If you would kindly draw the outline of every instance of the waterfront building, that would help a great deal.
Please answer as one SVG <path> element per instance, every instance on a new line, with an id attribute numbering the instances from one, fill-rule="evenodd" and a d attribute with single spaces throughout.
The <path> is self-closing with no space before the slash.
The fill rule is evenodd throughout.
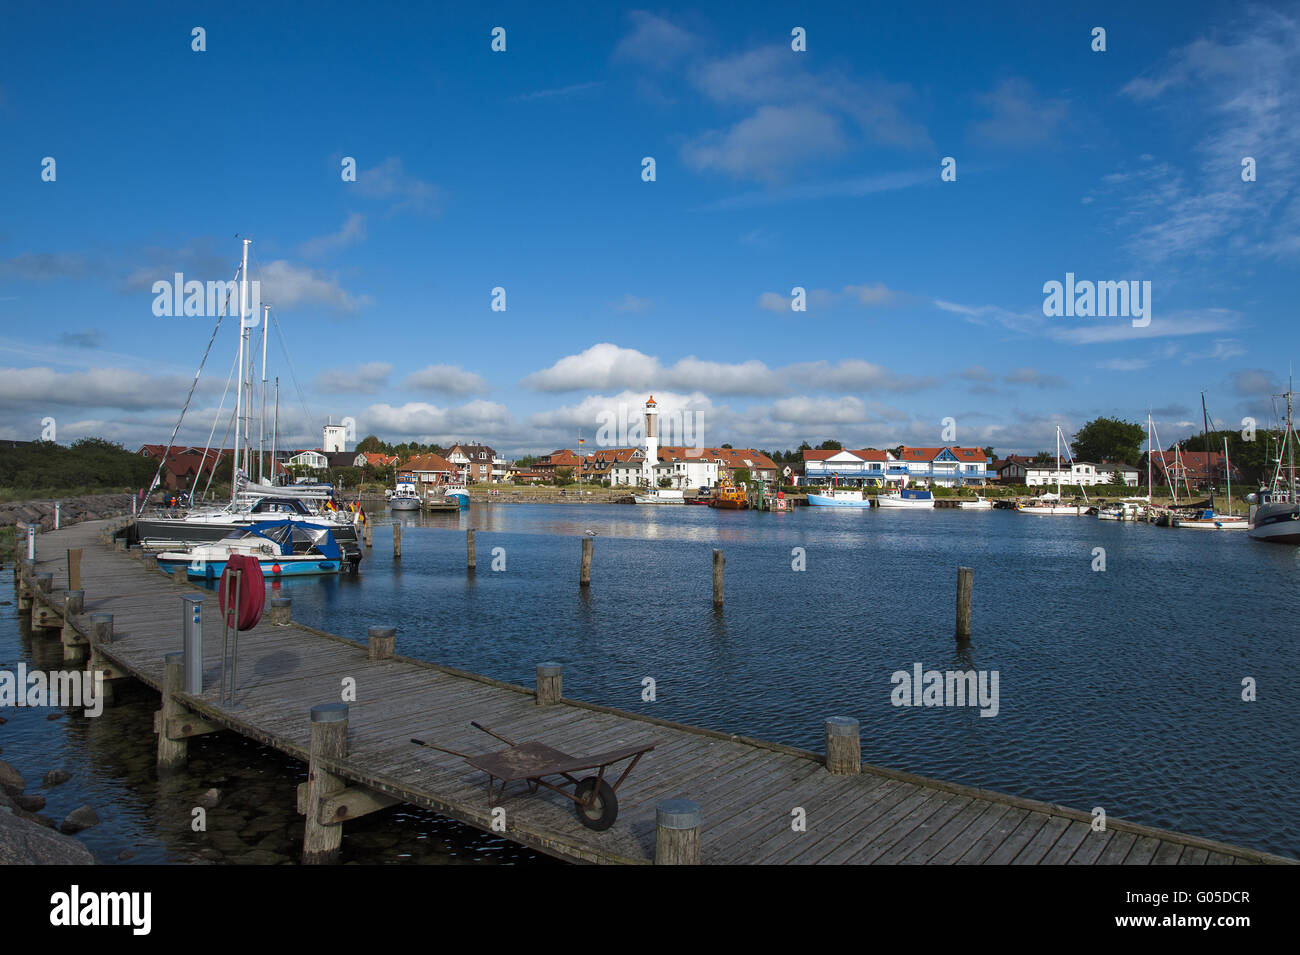
<path id="1" fill-rule="evenodd" d="M 848 450 L 828 450 L 804 449 L 803 454 L 803 477 L 798 483 L 817 486 L 839 485 L 855 487 L 884 485 L 891 482 L 896 483 L 905 472 L 895 456 L 891 452 L 874 449 Z"/>
<path id="2" fill-rule="evenodd" d="M 459 468 L 459 477 L 467 483 L 490 483 L 493 479 L 493 473 L 499 456 L 492 448 L 476 443 L 457 444 L 446 453 L 445 459 Z"/>
<path id="3" fill-rule="evenodd" d="M 914 447 L 902 446 L 897 459 L 910 483 L 923 482 L 933 486 L 962 486 L 986 484 L 995 474 L 990 469 L 991 459 L 982 449 L 955 446 L 935 447 Z"/>
<path id="4" fill-rule="evenodd" d="M 400 468 L 403 475 L 410 475 L 411 481 L 419 486 L 422 499 L 424 489 L 453 483 L 453 473 L 459 473 L 459 469 L 447 459 L 435 453 L 426 453 L 413 456 L 401 463 Z"/>

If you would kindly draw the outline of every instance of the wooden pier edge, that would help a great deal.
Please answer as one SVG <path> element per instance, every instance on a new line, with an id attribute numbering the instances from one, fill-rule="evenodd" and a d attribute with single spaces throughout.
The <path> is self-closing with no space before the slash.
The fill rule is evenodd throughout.
<path id="1" fill-rule="evenodd" d="M 888 779 L 1092 825 L 1092 814 L 1066 806 L 948 781 L 863 762 L 861 775 L 873 774 Z M 364 770 L 343 759 L 317 758 L 325 770 L 402 802 L 421 806 L 481 830 L 492 831 L 489 811 L 472 811 L 407 788 L 401 781 Z M 825 754 L 780 743 L 699 727 L 565 697 L 555 706 L 577 708 L 717 740 L 734 742 L 824 765 Z M 1298 865 L 1300 860 L 1194 835 L 1153 827 L 1108 815 L 1106 829 L 1160 840 L 1260 864 Z M 310 749 L 248 723 L 208 702 L 179 692 L 173 698 L 214 725 L 222 727 L 279 750 L 307 764 L 311 760 Z M 567 860 L 622 864 L 646 864 L 652 860 L 619 856 L 605 851 L 595 853 L 583 844 L 510 827 L 506 834 L 511 841 Z M 456 668 L 395 654 L 388 660 L 431 670 L 533 698 L 535 690 Z M 162 693 L 163 675 L 155 677 L 134 667 L 119 655 L 113 643 L 97 647 L 99 656 L 124 673 Z M 41 564 L 57 563 L 56 559 L 39 560 L 21 568 L 21 583 L 29 586 L 32 599 L 45 605 L 62 619 L 62 591 L 42 593 L 30 581 Z M 286 626 L 355 648 L 363 658 L 370 652 L 367 644 L 294 622 Z M 81 615 L 63 623 L 90 640 L 89 616 Z M 132 522 L 119 520 L 111 522 L 118 530 Z M 708 845 L 708 828 L 703 831 L 704 846 Z"/>

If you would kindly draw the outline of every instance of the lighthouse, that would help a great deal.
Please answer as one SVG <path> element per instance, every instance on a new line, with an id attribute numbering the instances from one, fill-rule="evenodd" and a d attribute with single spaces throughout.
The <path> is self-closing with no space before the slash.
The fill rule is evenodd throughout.
<path id="1" fill-rule="evenodd" d="M 654 468 L 657 463 L 658 437 L 657 404 L 651 394 L 645 405 L 644 419 L 645 429 L 645 458 L 642 465 L 642 475 L 646 486 L 654 487 Z"/>

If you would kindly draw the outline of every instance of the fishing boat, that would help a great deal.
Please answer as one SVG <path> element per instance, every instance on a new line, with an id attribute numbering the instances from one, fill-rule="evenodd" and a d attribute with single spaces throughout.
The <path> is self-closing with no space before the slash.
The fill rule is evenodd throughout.
<path id="1" fill-rule="evenodd" d="M 158 555 L 158 567 L 170 573 L 185 573 L 190 579 L 215 580 L 220 578 L 230 557 L 239 554 L 256 558 L 266 578 L 273 579 L 292 576 L 338 574 L 344 566 L 343 554 L 329 527 L 286 520 L 262 522 L 233 532 L 218 542 L 197 545 L 186 551 L 167 551 Z"/>
<path id="2" fill-rule="evenodd" d="M 748 507 L 748 497 L 746 488 L 739 485 L 725 484 L 719 486 L 717 494 L 709 503 L 710 507 L 721 509 L 744 509 Z"/>
<path id="3" fill-rule="evenodd" d="M 414 483 L 398 481 L 387 505 L 393 510 L 419 510 L 422 504 Z"/>
<path id="4" fill-rule="evenodd" d="M 815 493 L 810 492 L 807 496 L 809 506 L 833 507 L 868 508 L 872 505 L 870 499 L 866 498 L 861 490 L 842 488 L 831 488 Z"/>
<path id="5" fill-rule="evenodd" d="M 678 489 L 651 489 L 642 494 L 634 494 L 634 500 L 636 504 L 647 505 L 681 505 L 685 503 L 683 492 Z"/>
<path id="6" fill-rule="evenodd" d="M 927 489 L 912 489 L 903 487 L 898 490 L 889 494 L 883 494 L 876 497 L 877 506 L 883 508 L 934 509 L 934 501 L 932 492 Z"/>
<path id="7" fill-rule="evenodd" d="M 1285 430 L 1278 452 L 1270 484 L 1247 498 L 1250 503 L 1250 537 L 1267 542 L 1300 545 L 1300 500 L 1297 496 L 1295 472 L 1295 447 L 1297 435 L 1293 425 L 1293 393 L 1289 390 L 1284 396 L 1286 403 L 1286 415 Z"/>
<path id="8" fill-rule="evenodd" d="M 980 495 L 976 495 L 975 501 L 960 500 L 959 505 L 959 509 L 978 510 L 991 510 L 993 507 L 992 502 Z"/>
<path id="9" fill-rule="evenodd" d="M 1031 502 L 1017 502 L 1015 512 L 1037 516 L 1080 516 L 1089 511 L 1092 505 L 1062 504 L 1061 489 L 1061 449 L 1063 437 L 1059 424 L 1056 429 L 1056 461 L 1057 489 L 1056 493 L 1046 492 Z M 1068 457 L 1072 458 L 1067 444 L 1066 451 Z M 1086 490 L 1083 498 L 1087 501 Z"/>
<path id="10" fill-rule="evenodd" d="M 466 486 L 459 484 L 445 485 L 441 490 L 441 496 L 446 500 L 455 500 L 458 504 L 460 509 L 464 510 L 469 508 L 470 499 Z"/>

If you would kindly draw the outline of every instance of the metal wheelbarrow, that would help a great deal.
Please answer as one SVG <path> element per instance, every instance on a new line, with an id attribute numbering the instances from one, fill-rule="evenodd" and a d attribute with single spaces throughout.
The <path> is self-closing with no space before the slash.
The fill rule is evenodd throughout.
<path id="1" fill-rule="evenodd" d="M 586 757 L 573 756 L 537 741 L 519 744 L 475 721 L 470 725 L 506 743 L 507 749 L 481 754 L 468 754 L 413 738 L 412 743 L 457 756 L 488 775 L 488 804 L 494 809 L 510 783 L 524 781 L 530 794 L 536 794 L 540 786 L 556 792 L 573 802 L 578 820 L 585 826 L 598 832 L 614 825 L 618 812 L 617 790 L 643 755 L 655 748 L 655 743 L 642 743 Z M 630 760 L 612 785 L 606 779 L 606 770 L 626 760 Z M 579 778 L 574 774 L 596 769 L 597 775 Z M 554 783 L 544 777 L 561 777 Z"/>

